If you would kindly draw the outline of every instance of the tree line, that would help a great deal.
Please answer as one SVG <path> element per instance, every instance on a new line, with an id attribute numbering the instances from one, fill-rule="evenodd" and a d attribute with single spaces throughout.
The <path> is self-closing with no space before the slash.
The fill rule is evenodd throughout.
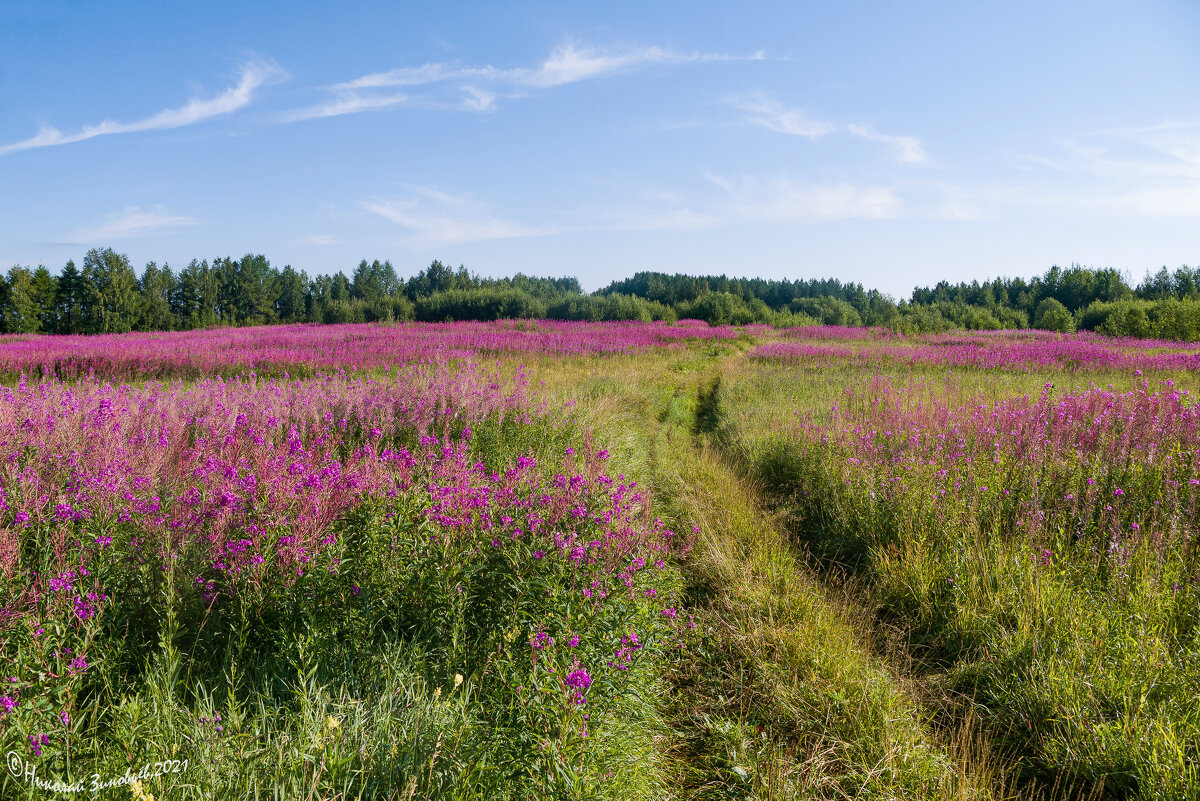
<path id="1" fill-rule="evenodd" d="M 576 278 L 512 277 L 488 278 L 435 261 L 409 279 L 401 278 L 389 261 L 361 261 L 350 273 L 311 276 L 290 266 L 275 268 L 263 254 L 193 261 L 179 271 L 150 261 L 138 275 L 127 257 L 109 248 L 89 249 L 80 266 L 69 260 L 56 276 L 46 267 L 13 266 L 0 280 L 0 330 L 7 333 L 111 333 L 304 322 L 319 323 L 473 320 L 540 318 L 571 320 L 668 320 L 692 318 L 718 324 L 881 326 L 912 334 L 955 329 L 1039 328 L 1058 331 L 1092 330 L 1107 334 L 1200 341 L 1200 268 L 1161 269 L 1133 287 L 1117 270 L 1056 266 L 1034 279 L 1008 278 L 916 288 L 908 299 L 897 300 L 877 290 L 833 279 L 776 280 L 641 272 L 588 295 Z"/>
<path id="2" fill-rule="evenodd" d="M 45 267 L 12 267 L 0 282 L 0 329 L 8 333 L 113 333 L 305 322 L 322 323 L 462 319 L 474 314 L 494 317 L 531 317 L 549 299 L 582 294 L 577 278 L 538 278 L 521 275 L 499 279 L 480 278 L 461 268 L 454 270 L 437 261 L 408 280 L 400 279 L 390 262 L 362 261 L 350 274 L 311 276 L 290 266 L 275 269 L 265 256 L 249 254 L 239 259 L 194 260 L 181 270 L 149 262 L 138 276 L 126 256 L 107 248 L 89 250 L 80 266 L 69 260 L 56 277 Z"/>
<path id="3" fill-rule="evenodd" d="M 1044 275 L 1028 280 L 1017 277 L 953 284 L 943 281 L 931 288 L 918 286 L 909 298 L 898 301 L 874 289 L 830 279 L 771 280 L 641 272 L 628 279 L 611 283 L 602 293 L 627 293 L 673 307 L 682 316 L 697 317 L 716 323 L 770 322 L 785 325 L 881 326 L 908 333 L 942 332 L 953 329 L 983 330 L 1035 328 L 1063 332 L 1090 330 L 1109 335 L 1200 341 L 1200 268 L 1159 269 L 1134 286 L 1118 271 L 1073 265 L 1066 268 L 1052 266 Z"/>

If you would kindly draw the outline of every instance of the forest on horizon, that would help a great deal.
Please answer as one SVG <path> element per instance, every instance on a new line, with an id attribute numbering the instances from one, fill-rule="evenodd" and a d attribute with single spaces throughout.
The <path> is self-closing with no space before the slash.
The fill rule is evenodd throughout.
<path id="1" fill-rule="evenodd" d="M 5 333 L 88 334 L 274 324 L 474 320 L 529 318 L 568 320 L 703 320 L 713 325 L 766 323 L 782 327 L 812 325 L 887 327 L 905 333 L 932 333 L 950 330 L 1040 329 L 1064 332 L 1087 330 L 1110 335 L 1200 342 L 1200 268 L 1159 269 L 1135 286 L 1118 270 L 1054 266 L 1034 279 L 1006 278 L 919 287 L 905 300 L 837 278 L 782 280 L 641 272 L 587 294 L 575 277 L 482 277 L 461 266 L 457 270 L 437 260 L 408 279 L 401 278 L 389 261 L 361 261 L 351 272 L 312 276 L 289 265 L 278 269 L 262 254 L 192 261 L 179 271 L 149 261 L 139 276 L 126 256 L 108 248 L 89 249 L 80 266 L 69 260 L 56 276 L 46 267 L 13 266 L 0 280 L 0 329 Z"/>

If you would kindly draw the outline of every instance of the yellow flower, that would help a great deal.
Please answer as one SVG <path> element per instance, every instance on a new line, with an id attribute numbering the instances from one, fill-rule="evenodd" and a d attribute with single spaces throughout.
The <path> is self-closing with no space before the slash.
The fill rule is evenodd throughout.
<path id="1" fill-rule="evenodd" d="M 340 722 L 330 715 L 327 720 L 327 728 L 332 729 L 336 729 L 340 727 Z"/>
<path id="2" fill-rule="evenodd" d="M 456 688 L 460 686 L 463 682 L 464 678 L 463 678 L 462 674 L 456 673 L 454 681 Z"/>
<path id="3" fill-rule="evenodd" d="M 434 698 L 440 698 L 442 691 L 440 687 L 439 687 L 435 689 L 434 694 Z"/>

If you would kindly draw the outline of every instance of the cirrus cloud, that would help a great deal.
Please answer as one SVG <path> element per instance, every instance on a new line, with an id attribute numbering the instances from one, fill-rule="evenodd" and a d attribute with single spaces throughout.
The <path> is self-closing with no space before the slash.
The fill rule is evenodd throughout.
<path id="1" fill-rule="evenodd" d="M 916 137 L 881 133 L 869 125 L 855 123 L 839 124 L 809 116 L 804 109 L 786 106 L 765 93 L 755 93 L 748 96 L 734 99 L 730 105 L 746 114 L 745 122 L 764 127 L 777 133 L 804 137 L 814 141 L 832 134 L 843 133 L 859 138 L 888 145 L 892 148 L 896 160 L 904 164 L 916 166 L 927 166 L 930 160 L 920 139 Z"/>
<path id="2" fill-rule="evenodd" d="M 441 245 L 541 236 L 553 233 L 558 229 L 541 226 L 530 226 L 494 215 L 488 206 L 467 195 L 455 195 L 430 187 L 412 186 L 408 197 L 396 200 L 378 199 L 362 201 L 362 208 L 399 226 L 409 232 L 409 242 L 413 247 L 426 248 Z"/>
<path id="3" fill-rule="evenodd" d="M 131 238 L 200 224 L 199 220 L 191 217 L 169 214 L 164 206 L 156 206 L 148 210 L 143 210 L 136 206 L 130 206 L 117 213 L 110 215 L 102 222 L 78 228 L 69 237 L 70 242 L 78 244 L 86 244 L 118 239 Z"/>
<path id="4" fill-rule="evenodd" d="M 35 135 L 25 140 L 0 146 L 0 156 L 23 150 L 75 143 L 101 136 L 182 127 L 234 112 L 250 104 L 257 90 L 269 82 L 282 79 L 287 75 L 278 65 L 269 61 L 254 61 L 241 65 L 238 83 L 216 96 L 208 99 L 193 99 L 178 108 L 165 109 L 148 117 L 128 123 L 106 120 L 94 125 L 85 126 L 75 133 L 64 133 L 51 126 L 44 127 Z"/>
<path id="5" fill-rule="evenodd" d="M 324 102 L 286 113 L 280 118 L 286 123 L 383 109 L 402 104 L 477 112 L 489 112 L 497 109 L 497 100 L 521 97 L 534 92 L 631 71 L 640 67 L 657 64 L 681 64 L 724 61 L 764 60 L 761 51 L 745 56 L 718 53 L 684 52 L 658 46 L 638 47 L 596 48 L 566 42 L 556 46 L 541 63 L 533 67 L 499 68 L 490 65 L 474 67 L 434 62 L 368 74 L 326 87 L 330 97 Z"/>

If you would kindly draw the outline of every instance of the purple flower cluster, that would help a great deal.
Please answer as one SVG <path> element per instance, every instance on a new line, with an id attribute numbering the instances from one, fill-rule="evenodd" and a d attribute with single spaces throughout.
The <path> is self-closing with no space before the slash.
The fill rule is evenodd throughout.
<path id="1" fill-rule="evenodd" d="M 643 647 L 636 632 L 632 632 L 622 638 L 621 647 L 616 650 L 612 660 L 608 662 L 609 667 L 624 671 L 628 670 L 634 654 Z"/>
<path id="2" fill-rule="evenodd" d="M 27 738 L 31 751 L 34 756 L 41 756 L 42 746 L 50 744 L 50 739 L 48 735 L 42 732 L 35 735 L 29 735 Z"/>
<path id="3" fill-rule="evenodd" d="M 592 678 L 586 669 L 582 668 L 578 668 L 567 675 L 564 681 L 567 686 L 580 690 L 586 690 L 591 686 Z"/>
<path id="4" fill-rule="evenodd" d="M 1163 380 L 1160 390 L 1151 392 L 1146 385 L 1123 393 L 1096 386 L 1057 393 L 1049 387 L 1037 396 L 1024 395 L 988 402 L 967 399 L 956 403 L 921 384 L 898 386 L 886 378 L 876 377 L 846 388 L 843 400 L 833 405 L 822 423 L 801 423 L 803 440 L 838 445 L 856 465 L 905 465 L 967 463 L 993 460 L 1000 455 L 1026 464 L 1041 464 L 1063 454 L 1103 456 L 1108 463 L 1162 463 L 1179 449 L 1200 459 L 1200 406 L 1188 392 L 1177 390 L 1172 380 Z M 1126 492 L 1118 486 L 1111 491 L 1115 498 Z"/>
<path id="5" fill-rule="evenodd" d="M 1047 384 L 1041 393 L 993 400 L 959 394 L 953 386 L 919 380 L 900 385 L 878 374 L 849 386 L 827 412 L 797 418 L 795 454 L 801 458 L 821 458 L 845 485 L 867 494 L 872 504 L 888 503 L 907 511 L 925 509 L 935 515 L 960 515 L 963 504 L 970 505 L 972 516 L 994 515 L 1031 537 L 1039 532 L 1074 531 L 1079 538 L 1087 530 L 1097 540 L 1121 542 L 1132 538 L 1162 548 L 1166 537 L 1193 537 L 1195 514 L 1200 504 L 1200 403 L 1167 378 L 1153 391 L 1145 378 L 1125 392 L 1095 385 L 1060 391 Z"/>
<path id="6" fill-rule="evenodd" d="M 117 530 L 155 535 L 178 550 L 202 546 L 221 572 L 239 573 L 273 559 L 297 569 L 318 549 L 330 523 L 368 495 L 387 496 L 411 484 L 419 455 L 367 434 L 372 429 L 394 433 L 416 430 L 446 432 L 425 440 L 439 455 L 452 446 L 450 432 L 465 422 L 496 414 L 531 414 L 523 375 L 506 384 L 472 370 L 452 372 L 436 368 L 412 368 L 386 380 L 322 378 L 302 381 L 209 380 L 190 385 L 117 386 L 89 381 L 73 385 L 52 381 L 0 389 L 0 575 L 13 576 L 19 569 L 21 531 L 33 525 L 46 530 L 54 553 L 66 553 L 80 522 L 103 523 L 104 533 L 88 538 L 98 550 L 112 549 Z M 46 592 L 69 592 L 87 567 L 72 567 L 47 580 Z M 76 609 L 81 619 L 90 618 L 103 595 L 80 590 Z M 272 531 L 289 531 L 276 545 Z"/>
<path id="7" fill-rule="evenodd" d="M 587 669 L 580 666 L 577 660 L 571 672 L 567 674 L 563 681 L 566 688 L 570 688 L 569 701 L 573 706 L 581 706 L 587 703 L 586 692 L 591 686 L 593 680 Z"/>

